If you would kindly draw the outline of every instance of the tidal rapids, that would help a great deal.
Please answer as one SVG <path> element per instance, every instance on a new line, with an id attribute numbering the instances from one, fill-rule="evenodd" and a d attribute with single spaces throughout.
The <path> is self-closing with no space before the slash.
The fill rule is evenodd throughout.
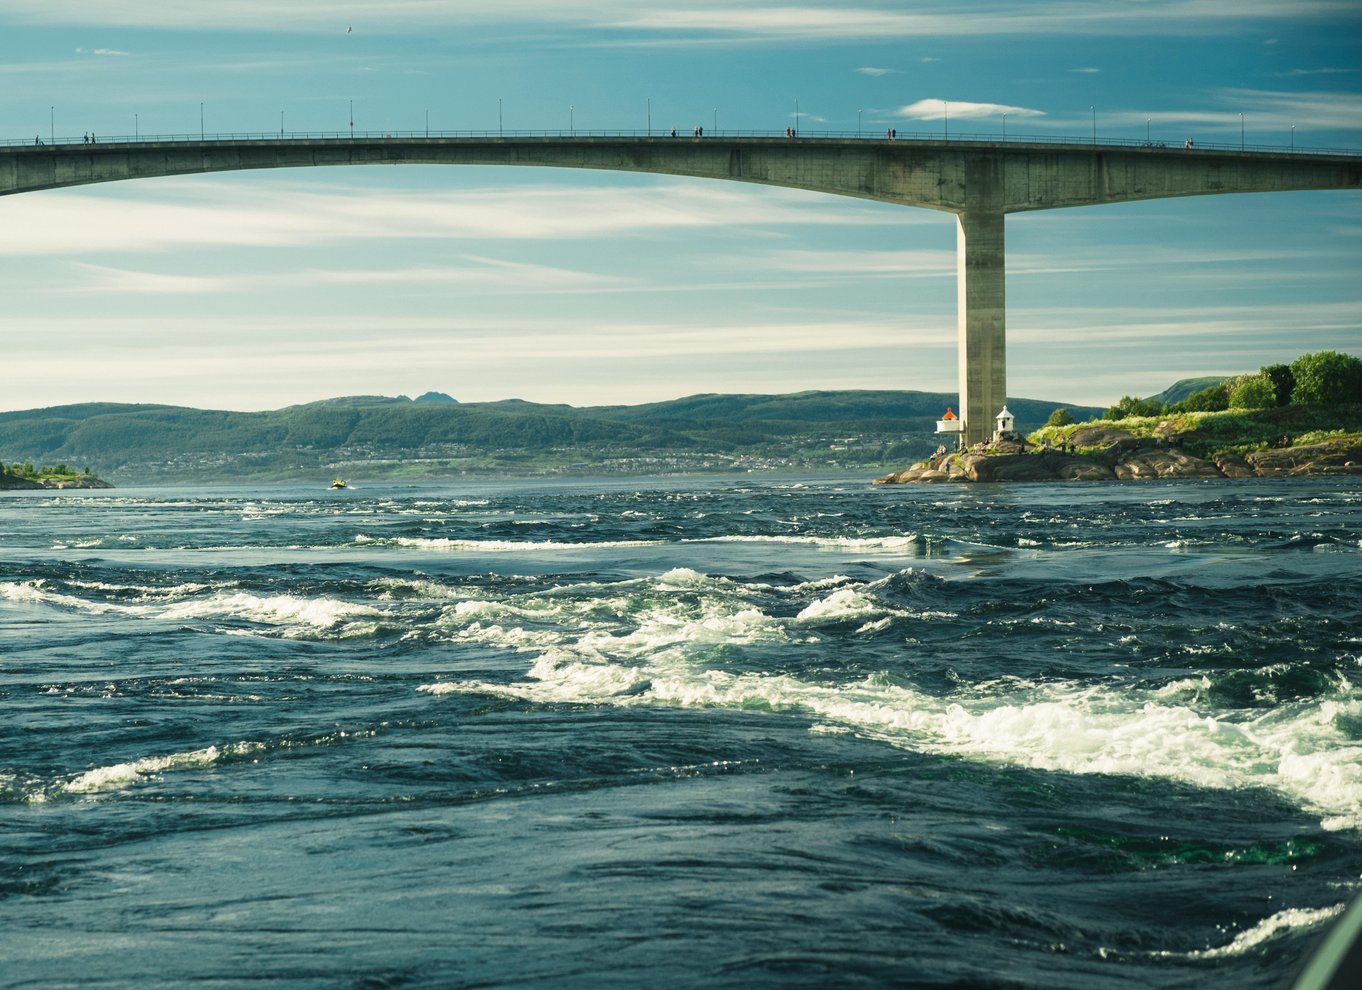
<path id="1" fill-rule="evenodd" d="M 8 494 L 0 499 L 0 978 L 5 987 L 1073 987 L 1281 987 L 1362 885 L 1362 489 L 1358 479 L 872 488 L 860 480 L 668 480 L 601 482 L 374 485 L 339 491 L 245 487 Z"/>

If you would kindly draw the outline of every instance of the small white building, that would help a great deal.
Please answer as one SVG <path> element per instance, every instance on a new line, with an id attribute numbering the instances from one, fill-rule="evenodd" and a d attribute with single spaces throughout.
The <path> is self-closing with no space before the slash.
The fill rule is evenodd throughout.
<path id="1" fill-rule="evenodd" d="M 996 418 L 996 429 L 994 439 L 1001 439 L 1004 435 L 1013 433 L 1015 421 L 1013 416 L 1005 405 Z"/>
<path id="2" fill-rule="evenodd" d="M 937 421 L 936 433 L 961 433 L 963 430 L 963 421 L 955 415 L 951 407 L 948 407 L 945 416 Z"/>

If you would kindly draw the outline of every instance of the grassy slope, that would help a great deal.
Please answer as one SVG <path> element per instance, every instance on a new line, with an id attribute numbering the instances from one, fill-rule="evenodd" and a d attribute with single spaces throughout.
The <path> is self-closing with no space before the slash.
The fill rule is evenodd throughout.
<path id="1" fill-rule="evenodd" d="M 1362 403 L 1336 406 L 1288 406 L 1274 409 L 1172 414 L 1158 417 L 1134 417 L 1118 421 L 1098 420 L 1061 428 L 1045 427 L 1033 434 L 1037 440 L 1055 443 L 1068 439 L 1080 427 L 1098 425 L 1123 429 L 1137 436 L 1180 434 L 1183 438 L 1183 448 L 1196 456 L 1209 457 L 1222 452 L 1244 453 L 1274 446 L 1283 435 L 1294 445 L 1303 445 L 1362 435 Z"/>

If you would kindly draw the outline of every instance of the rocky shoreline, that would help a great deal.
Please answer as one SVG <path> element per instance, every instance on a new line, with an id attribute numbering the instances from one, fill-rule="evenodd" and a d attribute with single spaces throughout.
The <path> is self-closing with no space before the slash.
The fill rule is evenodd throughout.
<path id="1" fill-rule="evenodd" d="M 1362 436 L 1355 435 L 1317 444 L 1278 447 L 1241 454 L 1220 453 L 1207 460 L 1184 451 L 1176 438 L 1139 437 L 1119 428 L 1092 426 L 1075 430 L 1065 450 L 1040 449 L 1022 439 L 1000 439 L 965 452 L 941 454 L 908 469 L 876 479 L 874 484 L 1023 481 L 1119 481 L 1172 478 L 1241 478 L 1340 475 L 1362 475 Z M 1067 452 L 1082 447 L 1083 453 Z"/>

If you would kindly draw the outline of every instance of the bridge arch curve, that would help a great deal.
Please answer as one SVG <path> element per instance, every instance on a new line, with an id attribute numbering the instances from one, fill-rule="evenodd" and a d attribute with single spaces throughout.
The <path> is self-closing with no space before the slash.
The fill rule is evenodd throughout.
<path id="1" fill-rule="evenodd" d="M 0 147 L 0 195 L 144 178 L 261 169 L 403 164 L 549 167 L 631 172 L 767 184 L 947 212 L 957 216 L 958 365 L 964 443 L 988 437 L 996 414 L 1006 403 L 1005 215 L 1012 213 L 1175 197 L 1234 193 L 1362 188 L 1362 155 L 1016 142 L 689 136 L 267 137 L 156 140 Z"/>

